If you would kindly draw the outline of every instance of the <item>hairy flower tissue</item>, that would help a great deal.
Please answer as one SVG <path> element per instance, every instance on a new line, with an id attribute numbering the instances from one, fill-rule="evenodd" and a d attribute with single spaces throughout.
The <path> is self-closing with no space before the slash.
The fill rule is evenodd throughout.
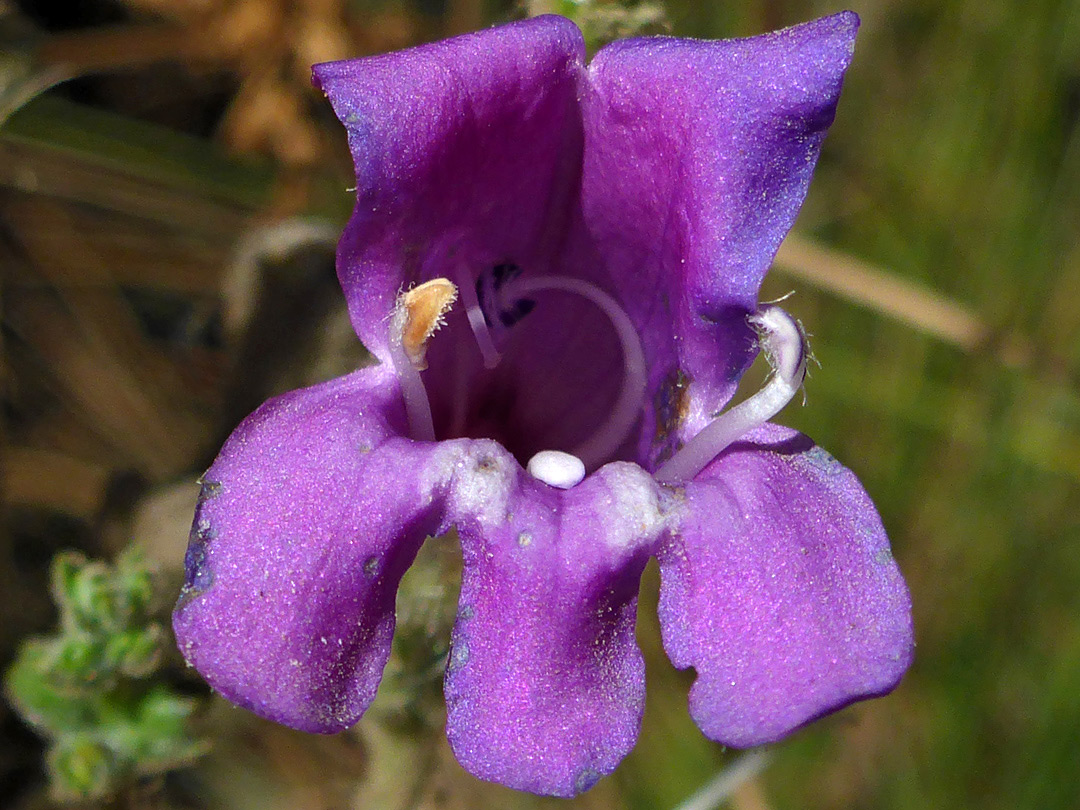
<path id="1" fill-rule="evenodd" d="M 389 654 L 398 584 L 424 540 L 456 528 L 463 556 L 463 580 L 445 680 L 448 738 L 461 764 L 476 776 L 535 793 L 571 796 L 611 772 L 636 742 L 644 703 L 644 665 L 633 634 L 639 579 L 650 556 L 661 569 L 660 619 L 665 647 L 675 666 L 696 668 L 689 710 L 707 737 L 738 748 L 771 742 L 826 712 L 892 690 L 912 659 L 910 599 L 875 509 L 854 476 L 805 436 L 767 421 L 802 387 L 807 351 L 801 327 L 779 308 L 757 303 L 760 282 L 804 197 L 851 56 L 858 20 L 850 11 L 762 37 L 715 42 L 657 38 L 616 41 L 585 65 L 582 34 L 563 17 L 541 17 L 393 54 L 315 66 L 314 77 L 347 129 L 357 177 L 357 206 L 338 247 L 338 271 L 357 333 L 379 362 L 342 378 L 270 400 L 238 427 L 204 478 L 173 625 L 185 658 L 225 697 L 267 718 L 310 732 L 335 732 L 354 724 L 372 701 Z M 724 412 L 741 376 L 759 350 L 766 351 L 774 372 L 760 392 Z"/>

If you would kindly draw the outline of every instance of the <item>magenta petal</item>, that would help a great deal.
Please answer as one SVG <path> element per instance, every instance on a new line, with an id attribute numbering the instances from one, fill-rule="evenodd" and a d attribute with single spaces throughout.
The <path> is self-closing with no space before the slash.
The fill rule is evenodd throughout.
<path id="1" fill-rule="evenodd" d="M 726 403 L 756 350 L 744 315 L 755 310 L 761 281 L 804 199 L 825 133 L 832 121 L 844 73 L 851 58 L 859 17 L 849 11 L 772 34 L 741 40 L 707 42 L 661 38 L 618 41 L 600 51 L 589 66 L 589 93 L 583 102 L 586 133 L 582 195 L 587 228 L 629 313 L 639 325 L 650 366 L 651 390 L 658 391 L 662 441 L 687 441 Z M 688 380 L 690 387 L 685 400 L 679 392 Z"/>
<path id="2" fill-rule="evenodd" d="M 460 462 L 461 478 L 448 502 L 449 518 L 457 524 L 464 556 L 463 584 L 445 683 L 449 740 L 460 763 L 475 776 L 534 793 L 568 797 L 582 792 L 615 768 L 636 742 L 644 704 L 644 664 L 633 634 L 639 578 L 666 520 L 659 500 L 660 490 L 640 468 L 623 462 L 606 466 L 569 491 L 556 490 L 526 475 L 496 444 L 476 442 L 469 458 Z M 478 507 L 478 476 L 503 479 L 497 495 Z"/>
<path id="3" fill-rule="evenodd" d="M 394 437 L 404 419 L 396 379 L 381 368 L 369 368 L 340 379 L 270 400 L 238 427 L 206 474 L 187 555 L 187 580 L 173 617 L 180 650 L 214 688 L 232 701 L 270 719 L 306 731 L 335 732 L 352 725 L 372 701 L 391 647 L 396 587 L 437 518 L 415 472 L 432 448 Z"/>
<path id="4" fill-rule="evenodd" d="M 771 424 L 730 449 L 685 487 L 686 513 L 670 545 L 659 556 L 662 580 L 659 611 L 665 648 L 676 667 L 695 667 L 698 677 L 689 696 L 692 716 L 707 736 L 731 746 L 746 747 L 771 742 L 812 719 L 860 699 L 884 694 L 894 688 L 911 661 L 913 648 L 910 599 L 876 511 L 853 474 L 803 435 Z"/>
<path id="5" fill-rule="evenodd" d="M 561 245 L 572 196 L 580 181 L 581 127 L 578 98 L 585 49 L 580 31 L 569 20 L 548 15 L 387 55 L 314 66 L 313 76 L 347 129 L 357 177 L 357 203 L 338 248 L 338 272 L 357 332 L 367 347 L 385 361 L 385 318 L 400 287 L 442 275 L 460 285 L 474 282 L 478 272 L 510 259 L 523 266 L 546 266 Z"/>

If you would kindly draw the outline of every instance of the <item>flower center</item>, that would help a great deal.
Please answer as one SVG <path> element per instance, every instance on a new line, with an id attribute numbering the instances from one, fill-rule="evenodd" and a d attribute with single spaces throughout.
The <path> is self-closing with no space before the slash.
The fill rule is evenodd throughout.
<path id="1" fill-rule="evenodd" d="M 617 396 L 599 426 L 589 432 L 587 437 L 568 450 L 586 467 L 594 468 L 611 459 L 628 437 L 640 415 L 646 392 L 647 374 L 644 353 L 632 321 L 613 297 L 585 279 L 557 276 L 523 276 L 518 266 L 503 262 L 482 275 L 474 282 L 465 267 L 458 274 L 458 286 L 444 278 L 434 279 L 401 294 L 390 320 L 390 353 L 402 387 L 412 438 L 431 441 L 436 437 L 431 407 L 421 375 L 428 341 L 443 322 L 444 317 L 459 293 L 464 305 L 466 319 L 486 370 L 494 370 L 505 360 L 498 346 L 506 344 L 508 331 L 538 307 L 536 298 L 547 292 L 569 293 L 590 303 L 606 317 L 618 342 L 622 358 L 622 377 Z M 449 435 L 463 435 L 469 416 L 470 380 L 463 374 L 453 381 L 449 413 Z M 537 469 L 545 470 L 551 465 L 541 464 Z"/>
<path id="2" fill-rule="evenodd" d="M 420 372 L 427 368 L 427 346 L 461 293 L 468 329 L 462 324 L 457 335 L 471 335 L 480 354 L 484 370 L 450 374 L 451 384 L 438 389 L 451 395 L 442 399 L 444 428 L 449 436 L 476 435 L 476 415 L 485 411 L 485 403 L 473 401 L 470 423 L 470 397 L 478 376 L 496 374 L 505 360 L 499 347 L 509 344 L 507 332 L 537 307 L 537 296 L 546 292 L 568 293 L 587 301 L 605 315 L 617 339 L 622 360 L 622 380 L 612 405 L 603 409 L 601 423 L 567 452 L 549 447 L 560 442 L 532 441 L 533 449 L 520 456 L 532 475 L 555 487 L 569 488 L 581 481 L 587 469 L 594 469 L 613 458 L 638 420 L 646 393 L 647 372 L 643 350 L 632 321 L 611 295 L 583 279 L 557 276 L 524 276 L 515 265 L 501 263 L 474 283 L 463 271 L 460 286 L 438 277 L 400 294 L 389 320 L 391 358 L 401 384 L 411 438 L 422 441 L 437 440 L 430 399 Z M 802 326 L 778 306 L 766 306 L 748 318 L 773 371 L 762 390 L 714 419 L 656 471 L 656 479 L 667 484 L 691 480 L 732 443 L 773 417 L 792 399 L 804 382 L 809 349 Z M 492 399 L 513 402 L 516 396 L 495 393 Z M 575 318 L 555 322 L 561 330 L 571 327 Z M 542 390 L 551 380 L 540 378 L 530 382 Z M 513 436 L 515 424 L 502 424 L 507 436 Z M 560 387 L 573 397 L 564 379 Z M 458 341 L 457 352 L 469 351 Z"/>
<path id="3" fill-rule="evenodd" d="M 622 383 L 618 398 L 606 422 L 588 439 L 575 449 L 575 453 L 587 467 L 594 467 L 611 458 L 627 436 L 639 416 L 647 385 L 647 370 L 643 351 L 633 323 L 614 298 L 590 283 L 576 278 L 549 276 L 539 276 L 512 282 L 506 292 L 516 303 L 509 309 L 501 309 L 500 312 L 526 313 L 532 308 L 522 296 L 543 291 L 561 291 L 577 294 L 594 304 L 607 316 L 617 335 L 622 352 L 624 371 Z"/>
<path id="4" fill-rule="evenodd" d="M 805 332 L 797 321 L 779 307 L 767 306 L 748 318 L 758 334 L 759 342 L 772 368 L 772 374 L 763 388 L 751 397 L 717 417 L 688 442 L 655 472 L 656 479 L 664 483 L 674 483 L 691 480 L 728 446 L 751 430 L 763 424 L 781 410 L 794 396 L 805 380 L 807 359 L 809 352 Z"/>

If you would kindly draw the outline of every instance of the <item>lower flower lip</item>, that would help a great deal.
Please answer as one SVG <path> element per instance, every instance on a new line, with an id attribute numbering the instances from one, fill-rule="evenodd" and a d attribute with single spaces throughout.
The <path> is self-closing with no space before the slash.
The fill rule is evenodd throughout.
<path id="1" fill-rule="evenodd" d="M 467 439 L 429 443 L 407 440 L 396 375 L 385 367 L 374 367 L 270 402 L 240 426 L 206 476 L 208 489 L 196 517 L 201 553 L 174 619 L 178 642 L 186 657 L 223 695 L 264 716 L 307 731 L 333 732 L 353 724 L 372 701 L 391 647 L 396 586 L 425 537 L 454 527 L 463 553 L 463 582 L 446 683 L 450 738 L 457 757 L 470 772 L 520 789 L 569 797 L 613 769 L 634 743 L 643 707 L 644 672 L 633 633 L 638 581 L 649 556 L 658 556 L 661 572 L 661 625 L 665 647 L 676 666 L 697 669 L 691 713 L 708 736 L 731 745 L 755 744 L 781 735 L 824 713 L 895 685 L 911 657 L 910 603 L 873 507 L 852 475 L 798 434 L 769 425 L 732 446 L 695 479 L 675 489 L 663 487 L 635 463 L 611 462 L 565 491 L 529 476 L 498 442 Z"/>

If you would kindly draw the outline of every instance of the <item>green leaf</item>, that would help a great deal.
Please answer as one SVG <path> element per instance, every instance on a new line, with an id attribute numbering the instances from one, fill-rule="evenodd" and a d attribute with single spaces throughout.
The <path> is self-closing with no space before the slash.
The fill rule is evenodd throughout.
<path id="1" fill-rule="evenodd" d="M 52 736 L 65 729 L 77 729 L 93 724 L 93 711 L 90 705 L 84 698 L 58 687 L 52 672 L 55 656 L 53 639 L 36 638 L 23 642 L 13 666 L 8 671 L 5 678 L 5 691 L 11 704 L 25 720 L 47 735 Z"/>
<path id="2" fill-rule="evenodd" d="M 115 790 L 115 784 L 121 768 L 110 751 L 90 735 L 81 733 L 62 737 L 49 753 L 48 762 L 54 794 L 61 800 L 89 800 L 105 798 Z"/>

